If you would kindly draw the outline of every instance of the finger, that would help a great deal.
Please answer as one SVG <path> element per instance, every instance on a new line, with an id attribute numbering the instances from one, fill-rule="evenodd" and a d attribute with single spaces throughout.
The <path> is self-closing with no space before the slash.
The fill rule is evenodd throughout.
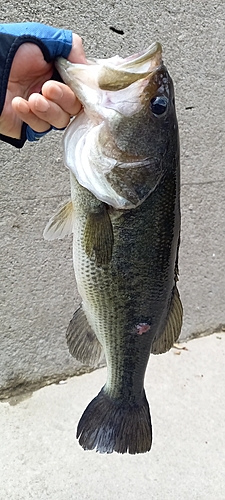
<path id="1" fill-rule="evenodd" d="M 20 97 L 15 97 L 12 101 L 12 106 L 14 110 L 17 115 L 21 120 L 21 121 L 26 123 L 34 130 L 38 132 L 44 132 L 50 129 L 51 124 L 40 118 L 35 114 L 31 111 L 28 101 Z"/>
<path id="2" fill-rule="evenodd" d="M 48 80 L 42 87 L 42 94 L 46 99 L 54 102 L 58 105 L 71 116 L 77 115 L 81 108 L 81 105 L 74 93 L 68 86 L 60 82 L 56 82 L 53 80 Z"/>
<path id="3" fill-rule="evenodd" d="M 72 38 L 72 48 L 70 53 L 68 57 L 68 60 L 73 63 L 77 63 L 86 64 L 87 62 L 83 46 L 82 41 L 82 40 L 78 35 L 73 33 Z"/>
<path id="4" fill-rule="evenodd" d="M 62 109 L 58 104 L 45 98 L 45 97 L 39 94 L 34 93 L 29 97 L 28 102 L 31 111 L 37 117 L 41 120 L 46 122 L 57 128 L 63 128 L 67 126 L 70 120 L 70 114 Z"/>

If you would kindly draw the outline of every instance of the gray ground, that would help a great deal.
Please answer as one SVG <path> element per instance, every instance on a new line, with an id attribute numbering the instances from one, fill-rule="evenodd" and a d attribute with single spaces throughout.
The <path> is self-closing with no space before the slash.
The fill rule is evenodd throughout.
<path id="1" fill-rule="evenodd" d="M 154 440 L 151 452 L 143 455 L 100 455 L 94 452 L 84 452 L 74 439 L 74 429 L 83 410 L 101 387 L 105 380 L 106 372 L 105 368 L 92 373 L 69 379 L 63 384 L 49 386 L 34 393 L 31 398 L 19 402 L 12 399 L 10 403 L 0 403 L 1 439 L 0 468 L 1 485 L 0 500 L 27 500 L 33 498 L 37 500 L 104 500 L 121 499 L 134 500 L 139 498 L 143 500 L 224 500 L 225 496 L 225 435 L 224 431 L 225 411 L 224 387 L 225 383 L 225 333 L 219 333 L 211 336 L 190 341 L 186 345 L 187 350 L 172 349 L 169 353 L 156 357 L 151 357 L 146 378 L 146 390 L 151 406 L 154 434 Z"/>

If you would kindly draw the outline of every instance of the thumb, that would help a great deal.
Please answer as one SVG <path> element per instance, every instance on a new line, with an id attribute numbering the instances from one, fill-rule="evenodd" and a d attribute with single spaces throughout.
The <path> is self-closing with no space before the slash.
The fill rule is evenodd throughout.
<path id="1" fill-rule="evenodd" d="M 67 58 L 69 62 L 74 63 L 86 64 L 87 62 L 83 46 L 82 41 L 82 40 L 79 36 L 79 35 L 73 33 L 72 36 L 72 48 Z"/>

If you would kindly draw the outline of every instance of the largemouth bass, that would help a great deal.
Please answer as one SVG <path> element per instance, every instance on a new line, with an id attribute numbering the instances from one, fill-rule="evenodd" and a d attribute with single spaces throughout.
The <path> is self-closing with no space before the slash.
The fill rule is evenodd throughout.
<path id="1" fill-rule="evenodd" d="M 76 280 L 82 302 L 70 323 L 67 332 L 67 342 L 72 355 L 86 365 L 97 366 L 104 353 L 107 365 L 107 381 L 95 399 L 89 404 L 79 422 L 77 432 L 80 444 L 86 450 L 95 449 L 100 452 L 141 453 L 150 450 L 152 442 L 152 432 L 150 412 L 144 389 L 144 377 L 150 353 L 158 354 L 169 350 L 180 334 L 182 322 L 182 307 L 177 289 L 178 271 L 178 254 L 180 227 L 179 141 L 172 80 L 162 61 L 161 46 L 156 42 L 145 51 L 124 59 L 117 56 L 109 59 L 90 60 L 87 65 L 72 64 L 62 58 L 58 60 L 56 66 L 63 79 L 77 95 L 83 105 L 83 110 L 68 127 L 64 136 L 64 164 L 70 169 L 71 183 L 71 201 L 50 220 L 44 234 L 46 239 L 60 238 L 73 232 L 73 257 Z"/>

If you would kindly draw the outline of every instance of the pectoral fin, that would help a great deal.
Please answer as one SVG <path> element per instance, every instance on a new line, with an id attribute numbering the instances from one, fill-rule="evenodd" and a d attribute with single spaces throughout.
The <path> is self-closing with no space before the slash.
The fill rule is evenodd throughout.
<path id="1" fill-rule="evenodd" d="M 85 250 L 88 256 L 91 258 L 94 256 L 96 266 L 100 267 L 109 263 L 112 257 L 113 243 L 113 230 L 111 222 L 106 205 L 102 203 L 95 211 L 89 213 L 87 217 L 86 225 L 84 235 Z"/>
<path id="2" fill-rule="evenodd" d="M 174 342 L 176 342 L 179 337 L 182 325 L 183 309 L 178 290 L 176 285 L 173 290 L 172 298 L 169 312 L 165 329 L 164 330 L 160 337 L 155 340 L 152 345 L 152 354 L 160 354 L 166 352 L 173 346 Z"/>
<path id="3" fill-rule="evenodd" d="M 97 366 L 103 356 L 103 349 L 95 334 L 92 329 L 88 323 L 86 316 L 82 308 L 81 304 L 75 312 L 72 319 L 69 324 L 66 335 L 67 343 L 71 355 L 81 362 L 85 365 L 93 367 Z"/>
<path id="4" fill-rule="evenodd" d="M 72 234 L 73 228 L 73 215 L 74 211 L 72 201 L 70 201 L 61 208 L 59 210 L 49 221 L 44 230 L 43 235 L 46 240 L 62 239 L 64 236 Z"/>

